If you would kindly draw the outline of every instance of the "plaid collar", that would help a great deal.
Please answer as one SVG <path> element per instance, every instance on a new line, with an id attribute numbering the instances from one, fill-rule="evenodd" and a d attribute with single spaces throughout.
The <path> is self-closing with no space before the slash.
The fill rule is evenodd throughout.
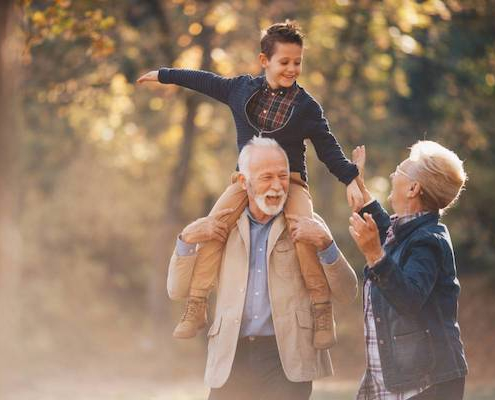
<path id="1" fill-rule="evenodd" d="M 261 88 L 262 91 L 275 94 L 276 95 L 286 95 L 290 94 L 296 90 L 297 90 L 297 85 L 295 81 L 293 85 L 287 88 L 285 87 L 281 87 L 276 89 L 272 89 L 268 83 L 265 76 Z"/>
<path id="2" fill-rule="evenodd" d="M 431 212 L 429 211 L 422 211 L 420 212 L 419 212 L 402 216 L 398 216 L 397 214 L 393 214 L 390 218 L 392 224 L 395 224 L 395 226 L 400 226 L 417 218 L 427 214 Z"/>
<path id="3" fill-rule="evenodd" d="M 393 241 L 394 241 L 397 228 L 422 216 L 426 215 L 430 213 L 430 211 L 422 211 L 419 212 L 402 216 L 398 216 L 397 214 L 390 216 L 390 220 L 391 224 L 387 230 L 387 234 L 386 239 L 384 245 L 388 244 Z"/>

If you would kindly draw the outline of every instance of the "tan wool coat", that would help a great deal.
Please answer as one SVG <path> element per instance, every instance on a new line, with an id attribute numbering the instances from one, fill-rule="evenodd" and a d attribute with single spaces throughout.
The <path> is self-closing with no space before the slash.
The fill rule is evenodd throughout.
<path id="1" fill-rule="evenodd" d="M 276 339 L 282 365 L 288 379 L 295 382 L 310 381 L 333 374 L 329 350 L 317 350 L 312 346 L 313 332 L 313 324 L 310 299 L 302 278 L 295 248 L 286 228 L 285 217 L 281 214 L 274 221 L 268 237 L 267 256 L 268 280 L 270 303 Z M 229 377 L 236 350 L 244 307 L 248 276 L 249 263 L 250 233 L 248 216 L 244 213 L 230 233 L 224 249 L 221 267 L 218 275 L 217 296 L 214 320 L 208 332 L 208 353 L 205 374 L 205 382 L 209 387 L 216 388 L 223 386 Z M 323 266 L 334 300 L 343 303 L 351 303 L 357 295 L 357 277 L 344 256 L 340 254 L 337 260 L 332 264 Z M 175 250 L 169 265 L 167 285 L 169 295 L 173 300 L 187 297 L 196 256 L 178 256 Z"/>

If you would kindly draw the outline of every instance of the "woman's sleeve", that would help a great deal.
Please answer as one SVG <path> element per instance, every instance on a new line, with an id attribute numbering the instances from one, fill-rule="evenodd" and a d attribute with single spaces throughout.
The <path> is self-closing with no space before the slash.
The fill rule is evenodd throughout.
<path id="1" fill-rule="evenodd" d="M 389 255 L 385 255 L 374 267 L 369 269 L 370 278 L 379 289 L 388 302 L 396 309 L 399 314 L 410 315 L 418 314 L 430 295 L 435 285 L 439 270 L 443 261 L 443 252 L 441 243 L 433 234 L 410 243 L 406 249 L 402 265 L 398 265 Z"/>

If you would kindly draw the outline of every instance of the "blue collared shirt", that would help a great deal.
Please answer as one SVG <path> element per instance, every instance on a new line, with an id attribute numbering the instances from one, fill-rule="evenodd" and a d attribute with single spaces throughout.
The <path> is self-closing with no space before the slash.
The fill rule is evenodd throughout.
<path id="1" fill-rule="evenodd" d="M 266 259 L 266 255 L 268 236 L 275 217 L 274 217 L 264 224 L 257 221 L 246 208 L 246 213 L 249 219 L 250 227 L 250 246 L 249 269 L 248 282 L 240 332 L 240 337 L 251 336 L 269 336 L 275 334 L 272 320 L 268 286 L 268 277 Z"/>
<path id="2" fill-rule="evenodd" d="M 266 336 L 275 335 L 272 318 L 268 286 L 267 259 L 266 255 L 269 232 L 276 217 L 274 217 L 264 224 L 257 221 L 246 207 L 245 211 L 249 219 L 250 227 L 250 245 L 249 268 L 246 296 L 240 332 L 240 337 L 251 336 Z M 339 254 L 338 248 L 334 241 L 332 244 L 324 250 L 318 253 L 319 258 L 322 264 L 331 264 L 335 262 Z M 196 244 L 188 244 L 178 239 L 176 248 L 178 256 L 186 256 L 195 254 L 196 248 Z"/>

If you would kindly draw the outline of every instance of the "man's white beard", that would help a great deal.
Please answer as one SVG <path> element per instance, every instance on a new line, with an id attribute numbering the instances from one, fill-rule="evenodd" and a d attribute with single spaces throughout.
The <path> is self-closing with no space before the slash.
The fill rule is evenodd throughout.
<path id="1" fill-rule="evenodd" d="M 271 189 L 263 194 L 255 195 L 255 201 L 258 207 L 261 211 L 267 215 L 274 216 L 281 212 L 284 206 L 287 196 L 287 195 L 283 190 L 277 191 Z M 270 205 L 266 204 L 266 196 L 282 196 L 278 205 Z"/>

